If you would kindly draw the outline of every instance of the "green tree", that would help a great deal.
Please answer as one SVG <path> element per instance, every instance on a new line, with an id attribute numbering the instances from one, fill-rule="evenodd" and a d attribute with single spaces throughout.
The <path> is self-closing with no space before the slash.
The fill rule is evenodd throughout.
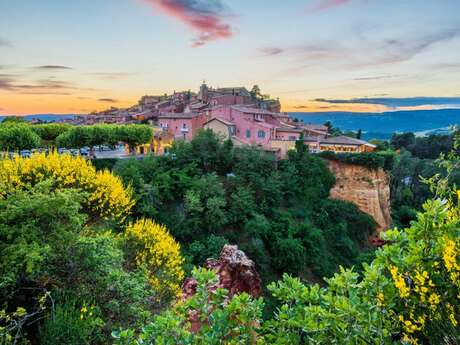
<path id="1" fill-rule="evenodd" d="M 27 122 L 28 121 L 24 118 L 20 116 L 7 116 L 0 122 L 3 124 L 26 124 Z"/>
<path id="2" fill-rule="evenodd" d="M 72 128 L 70 125 L 66 124 L 50 123 L 42 124 L 31 125 L 31 129 L 41 138 L 42 142 L 51 146 L 55 146 L 55 141 L 58 136 Z"/>
<path id="3" fill-rule="evenodd" d="M 131 151 L 138 145 L 150 143 L 153 137 L 153 131 L 151 127 L 147 125 L 125 125 L 123 126 L 117 126 L 115 129 L 115 136 L 118 140 L 123 142 L 129 146 Z"/>
<path id="4" fill-rule="evenodd" d="M 415 143 L 415 137 L 414 133 L 410 132 L 406 132 L 408 133 L 396 134 L 396 133 L 392 135 L 392 137 L 390 141 L 390 145 L 395 149 L 407 148 L 411 146 Z"/>
<path id="5" fill-rule="evenodd" d="M 39 136 L 33 132 L 30 125 L 26 124 L 19 123 L 13 122 L 8 122 L 4 124 L 0 124 L 0 150 L 14 151 L 37 148 L 40 146 L 41 141 Z"/>

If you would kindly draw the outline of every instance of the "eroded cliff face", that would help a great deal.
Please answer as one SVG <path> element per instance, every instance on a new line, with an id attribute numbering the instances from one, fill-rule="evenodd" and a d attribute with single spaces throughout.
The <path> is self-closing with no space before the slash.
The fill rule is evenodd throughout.
<path id="1" fill-rule="evenodd" d="M 331 198 L 339 199 L 355 203 L 362 211 L 372 216 L 376 222 L 378 232 L 387 230 L 391 226 L 390 201 L 390 194 L 389 177 L 383 169 L 375 170 L 360 166 L 332 160 L 328 162 L 329 167 L 336 177 L 336 183 L 330 194 Z"/>

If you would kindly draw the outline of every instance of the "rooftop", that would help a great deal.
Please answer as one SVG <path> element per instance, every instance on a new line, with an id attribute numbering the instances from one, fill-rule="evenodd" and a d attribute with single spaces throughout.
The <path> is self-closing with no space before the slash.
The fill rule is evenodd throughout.
<path id="1" fill-rule="evenodd" d="M 357 146 L 364 145 L 372 147 L 376 147 L 373 145 L 365 141 L 358 139 L 353 138 L 346 136 L 338 136 L 336 137 L 329 137 L 320 139 L 320 143 L 327 144 L 332 144 L 349 145 L 353 145 Z"/>
<path id="2" fill-rule="evenodd" d="M 169 119 L 191 119 L 196 117 L 200 115 L 192 113 L 164 113 L 160 115 L 159 114 L 158 118 Z"/>
<path id="3" fill-rule="evenodd" d="M 217 117 L 215 117 L 211 119 L 204 124 L 205 125 L 213 121 L 218 121 L 228 126 L 234 126 L 235 124 L 231 122 L 225 120 Z"/>

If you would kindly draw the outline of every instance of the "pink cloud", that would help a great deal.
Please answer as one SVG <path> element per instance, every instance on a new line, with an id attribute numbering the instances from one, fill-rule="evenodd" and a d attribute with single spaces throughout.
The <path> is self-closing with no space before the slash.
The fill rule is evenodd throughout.
<path id="1" fill-rule="evenodd" d="M 233 32 L 231 26 L 225 22 L 224 7 L 220 0 L 142 0 L 151 5 L 165 14 L 179 21 L 196 32 L 197 36 L 192 40 L 192 47 L 197 47 L 202 46 L 207 43 L 221 39 L 227 39 L 233 37 Z"/>
<path id="2" fill-rule="evenodd" d="M 322 0 L 313 7 L 308 10 L 308 12 L 317 12 L 344 5 L 354 0 Z"/>

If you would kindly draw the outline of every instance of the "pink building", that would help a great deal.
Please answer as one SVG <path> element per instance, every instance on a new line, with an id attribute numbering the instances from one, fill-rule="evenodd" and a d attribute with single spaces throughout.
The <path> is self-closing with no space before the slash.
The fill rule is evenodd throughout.
<path id="1" fill-rule="evenodd" d="M 196 134 L 199 129 L 203 128 L 204 123 L 206 122 L 206 118 L 204 115 L 188 113 L 170 113 L 168 114 L 163 114 L 158 117 L 159 124 L 162 129 L 172 134 L 176 139 L 180 139 L 191 140 Z"/>
<path id="2" fill-rule="evenodd" d="M 212 97 L 209 103 L 210 103 L 211 106 L 227 105 L 245 105 L 252 104 L 253 102 L 251 96 L 233 95 L 229 94 L 231 95 L 223 95 Z"/>

